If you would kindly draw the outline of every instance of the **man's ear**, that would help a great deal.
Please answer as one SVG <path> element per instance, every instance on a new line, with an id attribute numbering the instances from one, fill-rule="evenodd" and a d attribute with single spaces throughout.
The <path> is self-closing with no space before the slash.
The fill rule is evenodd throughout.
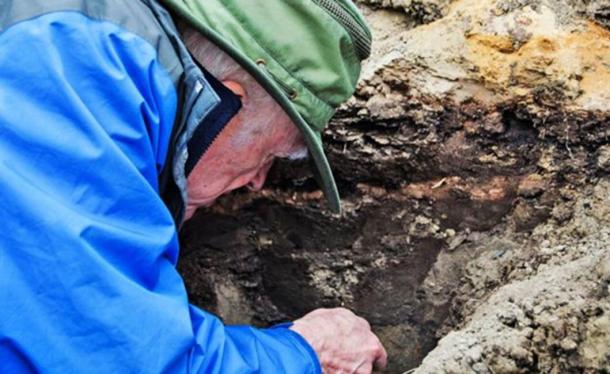
<path id="1" fill-rule="evenodd" d="M 231 90 L 235 95 L 239 96 L 242 100 L 242 101 L 247 99 L 247 94 L 243 86 L 236 82 L 231 80 L 224 80 L 220 82 Z"/>

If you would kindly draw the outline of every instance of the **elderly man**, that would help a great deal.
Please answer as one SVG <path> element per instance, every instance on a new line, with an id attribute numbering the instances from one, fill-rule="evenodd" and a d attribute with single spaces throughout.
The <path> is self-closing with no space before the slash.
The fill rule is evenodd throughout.
<path id="1" fill-rule="evenodd" d="M 226 326 L 216 317 L 189 304 L 183 283 L 175 268 L 178 254 L 177 227 L 200 206 L 210 205 L 220 195 L 241 186 L 260 189 L 275 157 L 303 158 L 309 152 L 332 209 L 340 209 L 336 188 L 321 146 L 320 134 L 337 105 L 352 94 L 362 59 L 367 56 L 371 36 L 356 8 L 348 0 L 167 0 L 161 4 L 153 0 L 0 0 L 0 146 L 1 174 L 0 216 L 4 226 L 0 240 L 0 373 L 45 372 L 163 372 L 370 373 L 374 365 L 385 366 L 386 353 L 366 321 L 343 309 L 317 310 L 292 323 L 261 329 L 245 326 Z M 186 20 L 178 33 L 168 9 L 176 19 Z"/>

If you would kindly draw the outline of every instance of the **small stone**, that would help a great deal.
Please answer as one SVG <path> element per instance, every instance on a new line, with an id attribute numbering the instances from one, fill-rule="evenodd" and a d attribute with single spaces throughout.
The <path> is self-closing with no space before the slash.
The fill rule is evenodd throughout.
<path id="1" fill-rule="evenodd" d="M 561 204 L 554 207 L 551 214 L 553 218 L 554 218 L 560 223 L 562 223 L 572 218 L 573 214 L 573 209 L 571 209 L 571 207 L 566 204 Z"/>
<path id="2" fill-rule="evenodd" d="M 535 197 L 541 194 L 547 188 L 546 182 L 542 176 L 538 174 L 531 174 L 520 181 L 518 188 L 518 194 L 521 196 L 530 198 Z"/>
<path id="3" fill-rule="evenodd" d="M 543 329 L 535 329 L 533 335 L 531 339 L 533 344 L 537 345 L 540 345 L 544 343 L 547 339 Z"/>
<path id="4" fill-rule="evenodd" d="M 465 132 L 469 135 L 473 135 L 477 133 L 478 129 L 478 125 L 473 121 L 465 121 L 463 125 Z"/>
<path id="5" fill-rule="evenodd" d="M 381 145 L 386 145 L 390 144 L 390 139 L 384 136 L 375 135 L 371 135 L 369 136 L 376 144 Z"/>
<path id="6" fill-rule="evenodd" d="M 578 346 L 576 342 L 573 340 L 569 338 L 566 338 L 561 341 L 560 345 L 562 349 L 563 350 L 567 352 L 575 350 Z"/>
<path id="7" fill-rule="evenodd" d="M 480 362 L 473 364 L 472 367 L 473 371 L 478 374 L 486 374 L 490 372 L 488 368 L 484 363 Z"/>
<path id="8" fill-rule="evenodd" d="M 483 129 L 489 133 L 497 135 L 505 132 L 507 130 L 502 117 L 502 114 L 498 112 L 494 112 L 486 116 L 483 120 Z"/>
<path id="9" fill-rule="evenodd" d="M 270 238 L 264 236 L 260 236 L 258 239 L 259 245 L 261 247 L 265 247 L 273 245 L 273 240 Z"/>
<path id="10" fill-rule="evenodd" d="M 610 171 L 610 145 L 604 145 L 599 148 L 597 152 L 597 159 L 596 164 L 598 168 L 604 171 Z"/>
<path id="11" fill-rule="evenodd" d="M 455 250 L 458 247 L 463 243 L 466 241 L 467 237 L 465 234 L 461 234 L 459 235 L 454 237 L 449 241 L 448 246 L 448 250 L 451 251 Z"/>
<path id="12" fill-rule="evenodd" d="M 509 327 L 514 328 L 517 324 L 518 320 L 516 315 L 511 311 L 503 311 L 502 314 L 498 315 L 498 318 L 501 323 Z"/>
<path id="13" fill-rule="evenodd" d="M 369 116 L 369 112 L 366 108 L 362 108 L 357 112 L 357 116 L 360 117 L 365 117 Z"/>

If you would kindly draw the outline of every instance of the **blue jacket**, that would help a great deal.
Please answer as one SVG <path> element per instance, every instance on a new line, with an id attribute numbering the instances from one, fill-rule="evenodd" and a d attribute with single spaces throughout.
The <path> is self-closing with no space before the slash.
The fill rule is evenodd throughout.
<path id="1" fill-rule="evenodd" d="M 199 372 L 204 373 L 320 373 L 319 363 L 311 347 L 298 335 L 285 327 L 258 329 L 246 326 L 226 326 L 216 317 L 189 304 L 183 282 L 175 267 L 179 249 L 175 221 L 181 219 L 186 194 L 184 173 L 188 142 L 194 131 L 206 124 L 206 117 L 221 100 L 188 55 L 168 14 L 154 0 L 0 0 L 0 257 L 0 373 L 56 372 L 61 373 Z"/>

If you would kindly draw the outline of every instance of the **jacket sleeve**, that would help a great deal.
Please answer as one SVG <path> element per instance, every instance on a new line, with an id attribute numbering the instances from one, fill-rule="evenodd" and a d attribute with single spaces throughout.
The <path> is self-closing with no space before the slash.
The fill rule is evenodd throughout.
<path id="1" fill-rule="evenodd" d="M 157 193 L 157 176 L 165 159 L 177 105 L 177 95 L 171 79 L 157 61 L 155 49 L 142 39 L 109 22 L 93 20 L 77 12 L 55 12 L 19 23 L 0 33 L 0 277 L 0 372 L 93 372 L 310 373 L 321 372 L 315 353 L 300 336 L 284 327 L 260 329 L 244 326 L 225 327 L 218 318 L 189 304 L 183 282 L 176 269 L 178 242 L 173 220 Z"/>

